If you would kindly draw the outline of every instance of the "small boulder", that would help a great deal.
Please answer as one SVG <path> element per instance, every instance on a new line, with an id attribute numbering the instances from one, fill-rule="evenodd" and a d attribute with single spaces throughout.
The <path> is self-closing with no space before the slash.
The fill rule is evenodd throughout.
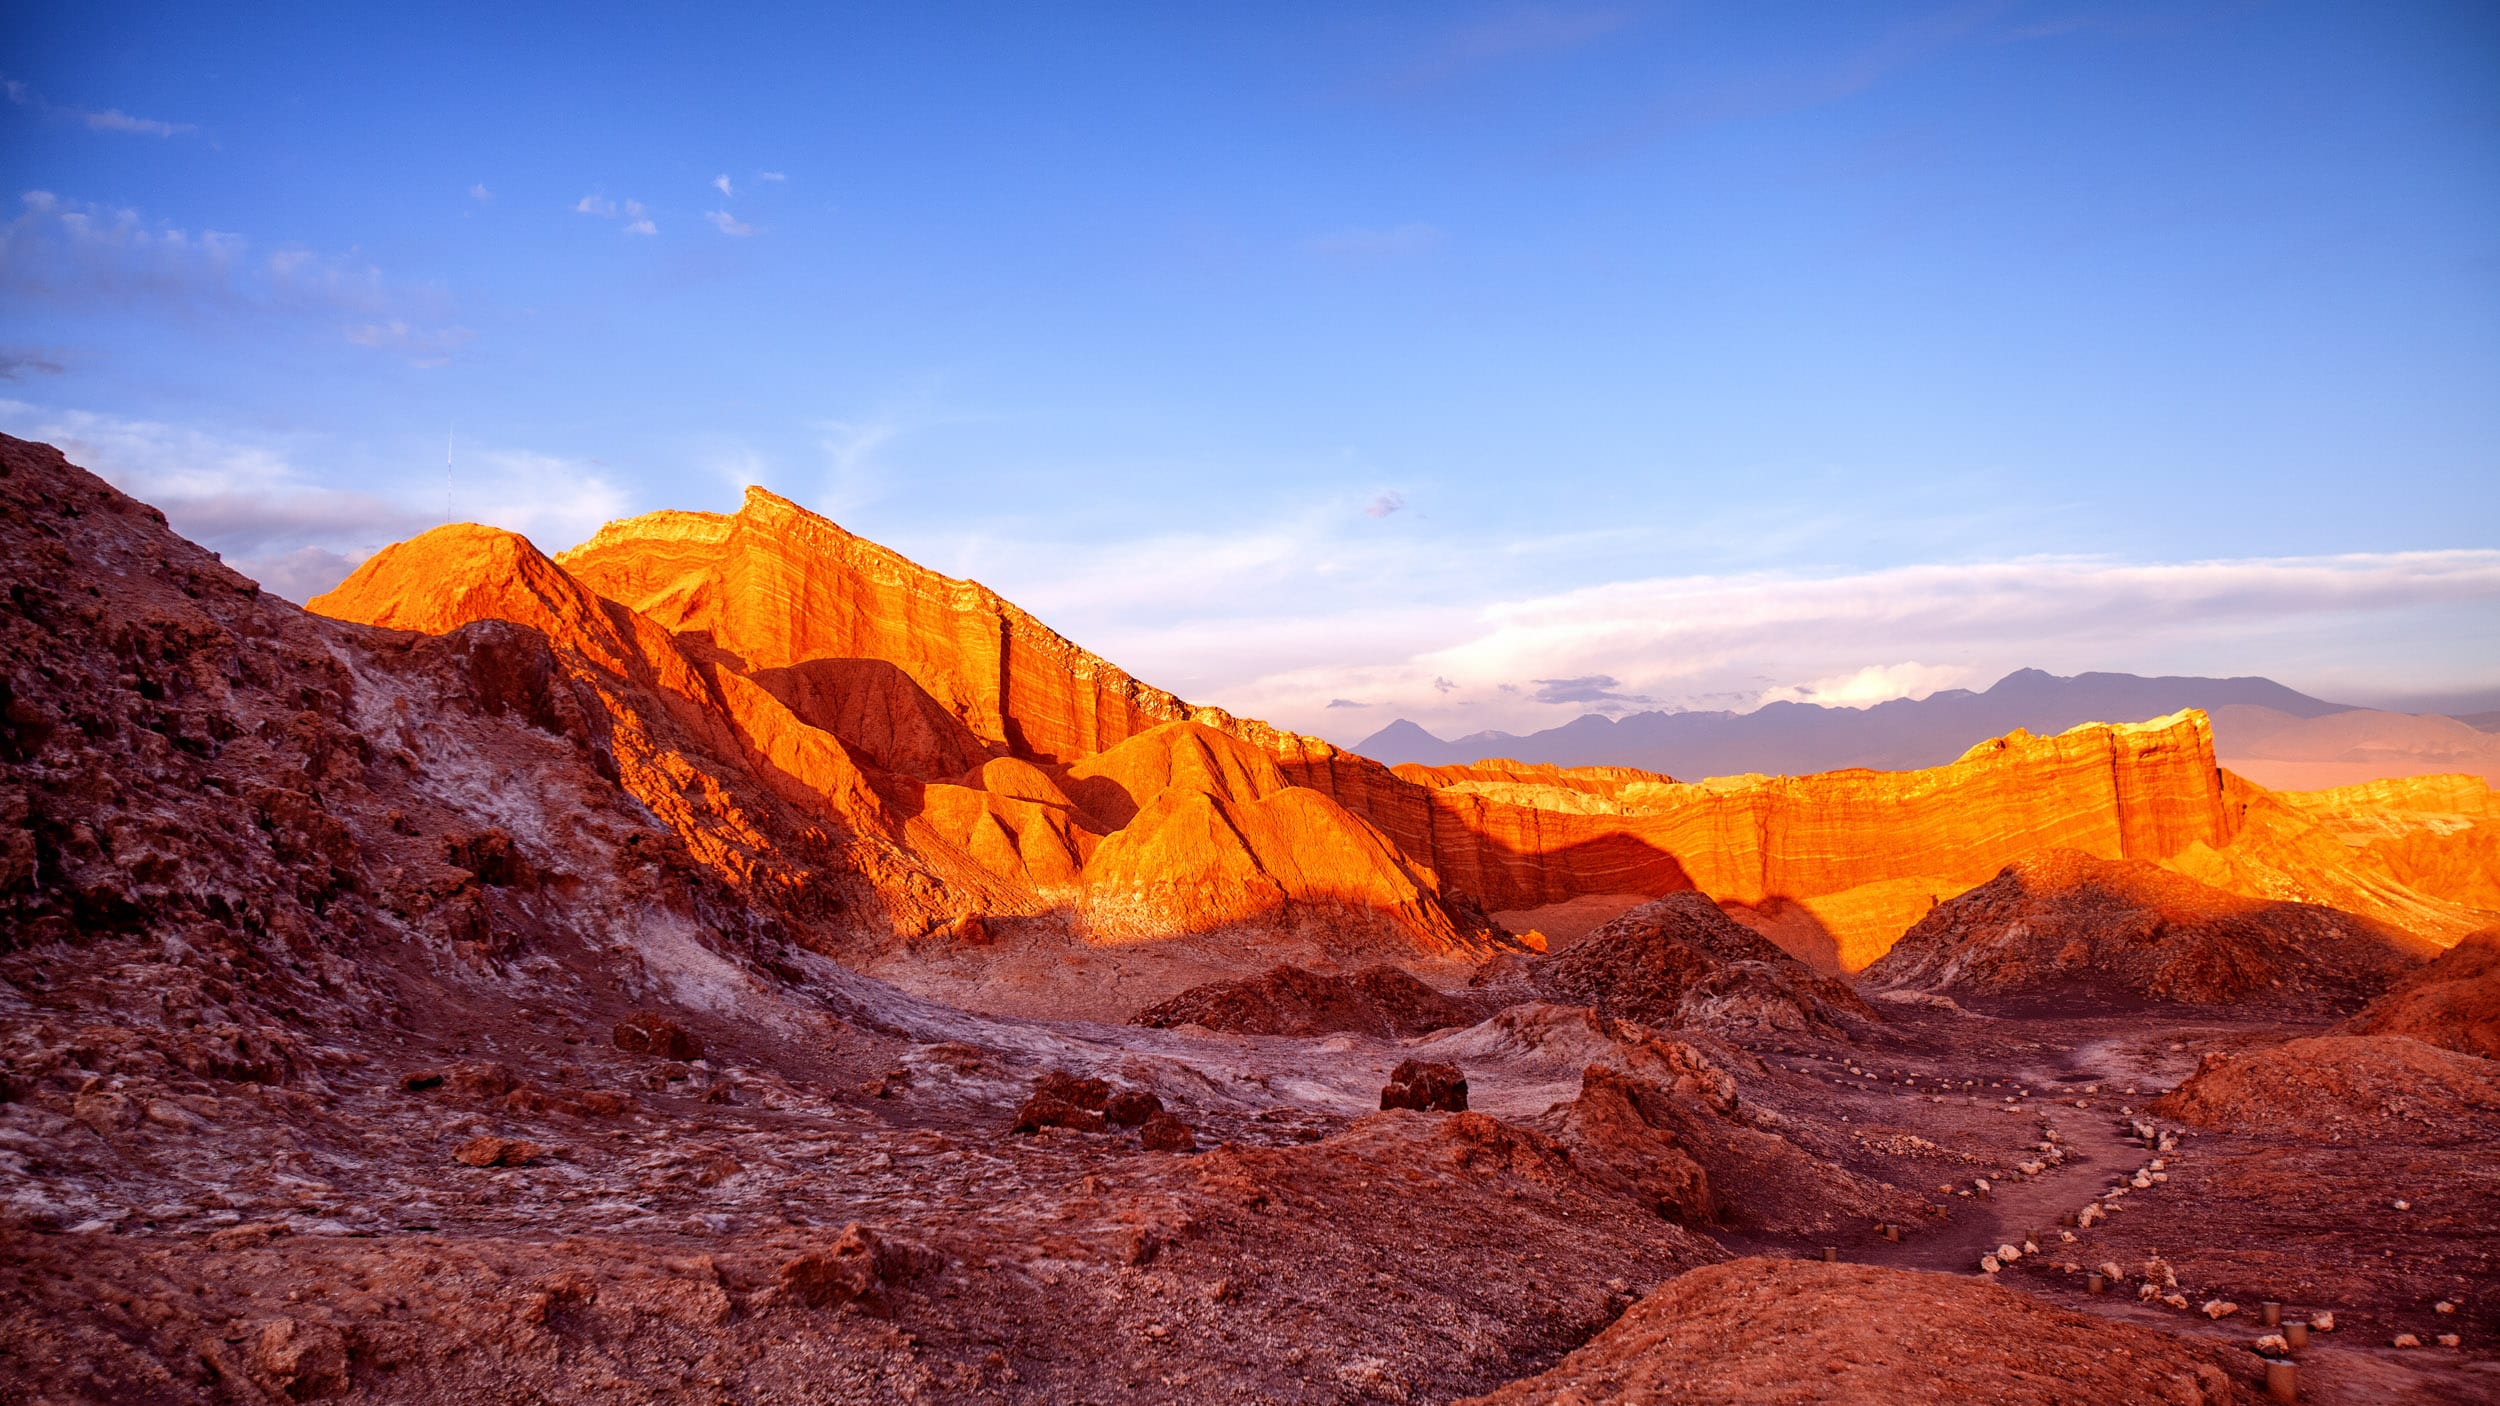
<path id="1" fill-rule="evenodd" d="M 1159 1097 L 1149 1090 L 1124 1089 L 1110 1096 L 1104 1106 L 1104 1113 L 1110 1123 L 1125 1127 L 1140 1126 L 1156 1115 L 1164 1111 Z"/>
<path id="2" fill-rule="evenodd" d="M 2234 1302 L 2215 1299 L 2204 1302 L 2201 1311 L 2211 1320 L 2218 1321 L 2223 1318 L 2234 1315 L 2239 1311 L 2239 1306 Z"/>
<path id="3" fill-rule="evenodd" d="M 1146 1120 L 1140 1130 L 1142 1144 L 1147 1151 L 1176 1153 L 1193 1151 L 1196 1146 L 1193 1133 L 1189 1125 L 1168 1111 L 1158 1111 Z"/>
<path id="4" fill-rule="evenodd" d="M 1112 1091 L 1107 1081 L 1097 1078 L 1080 1078 L 1062 1070 L 1053 1070 L 1035 1079 L 1034 1095 L 1058 1098 L 1078 1108 L 1100 1113 L 1105 1110 Z"/>
<path id="5" fill-rule="evenodd" d="M 264 1324 L 250 1351 L 251 1368 L 288 1397 L 296 1399 L 312 1399 L 344 1393 L 350 1385 L 348 1343 L 338 1328 L 285 1317 Z"/>
<path id="6" fill-rule="evenodd" d="M 453 1153 L 455 1160 L 473 1167 L 507 1166 L 513 1167 L 521 1166 L 545 1154 L 546 1149 L 526 1141 L 500 1138 L 490 1135 L 480 1135 L 469 1140 Z"/>
<path id="7" fill-rule="evenodd" d="M 628 1053 L 675 1061 L 690 1061 L 703 1057 L 703 1045 L 699 1038 L 669 1018 L 656 1012 L 638 1012 L 615 1025 L 611 1034 L 615 1047 Z"/>
<path id="8" fill-rule="evenodd" d="M 796 1257 L 782 1265 L 778 1273 L 781 1287 L 788 1296 L 811 1307 L 838 1307 L 875 1294 L 881 1286 L 876 1261 L 881 1244 L 874 1232 L 852 1222 L 831 1247 Z"/>
<path id="9" fill-rule="evenodd" d="M 848 1223 L 831 1246 L 793 1258 L 779 1268 L 779 1282 L 784 1295 L 806 1306 L 835 1309 L 855 1302 L 862 1310 L 882 1316 L 887 1310 L 885 1290 L 928 1267 L 930 1257 L 919 1249 L 883 1238 L 863 1224 Z"/>
<path id="10" fill-rule="evenodd" d="M 1399 1064 L 1381 1093 L 1380 1106 L 1383 1110 L 1410 1109 L 1425 1111 L 1464 1112 L 1468 1105 L 1468 1087 L 1462 1072 L 1456 1065 L 1408 1059 Z"/>
<path id="11" fill-rule="evenodd" d="M 2421 1344 L 2419 1338 L 2414 1334 L 2408 1332 L 2396 1334 L 2392 1341 L 2392 1346 L 2402 1349 L 2420 1348 Z"/>
<path id="12" fill-rule="evenodd" d="M 1104 1114 L 1080 1106 L 1052 1093 L 1037 1092 L 1019 1108 L 1010 1130 L 1014 1134 L 1035 1134 L 1047 1127 L 1058 1127 L 1081 1131 L 1102 1131 L 1105 1125 Z"/>

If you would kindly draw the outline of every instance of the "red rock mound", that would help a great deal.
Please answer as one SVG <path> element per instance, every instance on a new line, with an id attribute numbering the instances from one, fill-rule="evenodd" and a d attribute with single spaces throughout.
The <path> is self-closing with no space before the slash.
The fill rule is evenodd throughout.
<path id="1" fill-rule="evenodd" d="M 1988 1401 L 2001 1406 L 2065 1406 L 2078 1400 L 2220 1406 L 2242 1400 L 2218 1352 L 2165 1333 L 2056 1308 L 2030 1295 L 1973 1279 L 1852 1265 L 1748 1257 L 1689 1271 L 1636 1304 L 1612 1327 L 1547 1372 L 1470 1400 L 1478 1406 L 1648 1401 L 1738 1403 Z"/>
<path id="2" fill-rule="evenodd" d="M 2153 1105 L 2155 1113 L 2201 1127 L 2347 1143 L 2473 1144 L 2500 1137 L 2500 1062 L 2456 1053 L 2398 1035 L 2305 1037 L 2245 1054 L 2208 1053 L 2195 1074 Z"/>
<path id="3" fill-rule="evenodd" d="M 2400 1035 L 2486 1059 L 2500 1059 L 2500 928 L 2472 934 L 2428 965 L 2411 972 L 2341 1027 L 2343 1033 Z"/>
<path id="4" fill-rule="evenodd" d="M 1277 965 L 1259 977 L 1200 985 L 1135 1014 L 1130 1024 L 1163 1028 L 1189 1024 L 1232 1033 L 1292 1036 L 1349 1033 L 1404 1038 L 1472 1021 L 1471 1012 L 1401 969 L 1383 964 L 1367 967 L 1349 976 L 1324 975 L 1291 965 Z"/>
<path id="5" fill-rule="evenodd" d="M 1743 1104 L 1736 1080 L 1698 1046 L 1583 1010 L 1539 1005 L 1511 1008 L 1480 1029 L 1559 1049 L 1588 1043 L 1592 1035 L 1612 1048 L 1582 1070 L 1579 1094 L 1531 1121 L 1572 1148 L 1575 1163 L 1595 1179 L 1625 1188 L 1671 1220 L 1791 1234 L 1818 1234 L 1846 1225 L 1907 1218 L 1918 1211 L 1918 1199 L 1833 1162 L 1789 1139 L 1778 1116 Z"/>
<path id="6" fill-rule="evenodd" d="M 1705 895 L 1686 891 L 1645 904 L 1596 929 L 1564 952 L 1544 959 L 1501 958 L 1477 978 L 1494 992 L 1512 981 L 1524 987 L 1523 998 L 1591 1005 L 1605 1015 L 1663 1026 L 1696 1025 L 1720 1029 L 1837 1029 L 1877 1020 L 1875 1012 L 1844 983 L 1820 976 L 1752 931 L 1733 922 Z"/>
<path id="7" fill-rule="evenodd" d="M 2438 950 L 2434 944 L 2382 924 L 2327 907 L 2242 898 L 2140 861 L 2109 860 L 2069 851 L 2012 865 L 1988 883 L 1936 907 L 1865 973 L 1871 983 L 1938 993 L 2032 1000 L 2158 1001 L 2197 1005 L 2242 1005 L 2283 1012 L 2352 1011 Z"/>

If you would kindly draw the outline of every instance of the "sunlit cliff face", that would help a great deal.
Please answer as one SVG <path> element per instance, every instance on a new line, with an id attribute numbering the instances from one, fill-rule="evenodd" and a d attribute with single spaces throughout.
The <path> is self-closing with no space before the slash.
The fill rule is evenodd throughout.
<path id="1" fill-rule="evenodd" d="M 1738 779 L 1699 787 L 1621 769 L 1383 768 L 1329 744 L 1188 703 L 1122 672 L 976 583 L 941 576 L 758 488 L 735 515 L 665 512 L 614 523 L 552 561 L 516 534 L 447 526 L 379 553 L 312 608 L 337 618 L 437 633 L 485 618 L 537 628 L 608 714 L 624 784 L 720 873 L 739 882 L 806 886 L 835 865 L 859 900 L 840 924 L 902 938 L 980 918 L 1051 919 L 1098 945 L 1240 929 L 1324 929 L 1349 948 L 1441 957 L 1490 951 L 1568 909 L 1581 925 L 1643 897 L 1696 886 L 1828 970 L 1863 969 L 1928 909 L 2013 862 L 2058 850 L 2167 864 L 2231 891 L 2271 895 L 2303 869 L 2343 870 L 2348 850 L 2295 809 L 2225 782 L 2203 714 L 2081 727 L 2060 737 L 2007 736 L 1930 771 Z M 2472 927 L 2430 880 L 2420 891 L 2374 869 L 2370 878 L 2319 877 L 2357 907 L 2448 933 Z"/>

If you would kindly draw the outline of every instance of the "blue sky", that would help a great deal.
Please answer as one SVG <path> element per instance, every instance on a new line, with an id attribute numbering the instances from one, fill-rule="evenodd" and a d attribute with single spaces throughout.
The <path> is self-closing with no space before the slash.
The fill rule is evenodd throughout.
<path id="1" fill-rule="evenodd" d="M 796 7 L 784 12 L 461 9 L 15 7 L 5 25 L 0 429 L 54 440 L 284 591 L 316 591 L 373 548 L 450 516 L 503 522 L 558 550 L 607 517 L 662 507 L 728 508 L 759 482 L 941 569 L 980 578 L 1141 675 L 1196 698 L 1350 741 L 1403 713 L 1444 731 L 1549 725 L 1592 706 L 1748 706 L 1773 696 L 1863 702 L 2036 666 L 2266 675 L 2354 701 L 2500 703 L 2500 588 L 2500 10 L 2484 4 Z"/>

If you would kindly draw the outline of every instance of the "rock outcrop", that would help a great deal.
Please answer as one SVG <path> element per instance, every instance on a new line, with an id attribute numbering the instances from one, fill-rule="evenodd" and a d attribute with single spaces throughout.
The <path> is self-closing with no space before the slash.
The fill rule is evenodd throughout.
<path id="1" fill-rule="evenodd" d="M 1400 1039 L 1466 1023 L 1474 1018 L 1469 1011 L 1400 968 L 1379 963 L 1344 976 L 1322 974 L 1291 965 L 1278 965 L 1260 976 L 1197 986 L 1136 1013 L 1129 1023 L 1162 1028 L 1191 1025 L 1228 1033 L 1291 1036 L 1349 1033 Z"/>
<path id="2" fill-rule="evenodd" d="M 2500 1060 L 2500 927 L 2469 935 L 2429 964 L 2412 971 L 2340 1027 L 2342 1032 L 2358 1035 L 2398 1035 L 2481 1058 Z"/>
<path id="3" fill-rule="evenodd" d="M 2225 793 L 2202 714 L 1991 740 L 1946 768 L 1686 783 L 1624 768 L 1462 767 L 1388 769 L 1319 741 L 1178 699 L 1085 652 L 981 585 L 936 574 L 769 493 L 753 489 L 737 514 L 659 513 L 618 523 L 552 561 L 508 533 L 448 527 L 379 554 L 318 608 L 369 623 L 434 632 L 493 617 L 544 631 L 609 731 L 629 788 L 731 880 L 788 883 L 815 867 L 786 853 L 781 828 L 820 833 L 822 855 L 864 880 L 843 896 L 861 921 L 910 938 L 972 915 L 1062 916 L 1097 940 L 1120 942 L 1233 928 L 1344 932 L 1357 944 L 1421 959 L 1479 951 L 1498 939 L 1489 917 L 1616 895 L 1702 890 L 1833 970 L 1860 970 L 1928 909 L 2017 860 L 2057 849 L 2178 864 L 2236 891 L 2261 893 L 2346 864 L 2345 847 L 2235 841 L 2253 809 L 2269 837 L 2283 816 Z M 2405 839 L 2368 862 L 2346 907 L 2442 935 L 2466 931 L 2396 875 L 2471 896 L 2473 846 Z M 711 778 L 734 814 L 687 801 L 673 756 L 731 758 L 745 778 Z"/>
<path id="4" fill-rule="evenodd" d="M 2349 1014 L 2439 950 L 2432 942 L 2332 908 L 2241 898 L 2142 862 L 2114 861 L 2068 851 L 2010 866 L 1994 880 L 1937 907 L 1865 974 L 1871 983 L 1939 994 L 2067 1003 L 2154 1001 Z"/>
<path id="5" fill-rule="evenodd" d="M 1724 903 L 1754 908 L 1791 904 L 1822 930 L 1811 943 L 1844 971 L 1861 970 L 1933 904 L 1982 882 L 2009 861 L 2065 847 L 2110 858 L 2166 859 L 2197 846 L 2219 849 L 2234 835 L 2235 814 L 2223 795 L 2205 717 L 2192 712 L 2139 724 L 2088 724 L 2052 738 L 2018 733 L 1979 744 L 1953 765 L 1915 772 L 1844 771 L 1804 777 L 1738 777 L 1687 785 L 1626 769 L 1575 768 L 1550 774 L 1511 763 L 1379 773 L 1341 755 L 1286 758 L 1285 771 L 1335 795 L 1491 912 L 1531 909 L 1585 894 L 1699 890 Z"/>
<path id="6" fill-rule="evenodd" d="M 1875 1023 L 1879 1017 L 1846 983 L 1820 976 L 1754 932 L 1732 921 L 1704 895 L 1680 892 L 1636 908 L 1592 932 L 1564 952 L 1545 958 L 1501 957 L 1481 971 L 1476 980 L 1493 996 L 1515 985 L 1521 998 L 1589 1005 L 1604 1015 L 1663 1027 L 1694 1026 L 1722 1030 L 1838 1032 Z"/>
<path id="7" fill-rule="evenodd" d="M 1213 710 L 1194 710 L 1084 653 L 982 588 L 928 572 L 760 491 L 733 517 L 668 513 L 617 524 L 555 562 L 515 535 L 477 527 L 442 528 L 377 554 L 312 608 L 345 620 L 432 633 L 502 619 L 543 633 L 608 732 L 627 786 L 731 880 L 799 883 L 830 859 L 851 876 L 847 941 L 961 931 L 977 915 L 1068 914 L 1093 941 L 1130 942 L 1240 927 L 1327 930 L 1390 954 L 1435 955 L 1480 949 L 1483 921 L 1444 902 L 1438 882 L 1365 821 L 1280 772 L 1274 753 L 1232 734 L 1272 735 Z M 728 816 L 707 815 L 686 793 L 726 799 Z"/>
<path id="8" fill-rule="evenodd" d="M 2447 1050 L 2397 1035 L 2328 1035 L 2293 1040 L 2247 1052 L 2206 1054 L 2193 1076 L 2153 1104 L 2155 1114 L 2201 1127 L 2342 1143 L 2478 1145 L 2500 1135 L 2500 1062 Z"/>
<path id="9" fill-rule="evenodd" d="M 1944 1401 L 1982 1399 L 2010 1406 L 2057 1406 L 2077 1400 L 2112 1400 L 2179 1406 L 2228 1406 L 2240 1399 L 2219 1351 L 2172 1334 L 2064 1309 L 1994 1284 L 1924 1272 L 1748 1257 L 1687 1272 L 1630 1308 L 1619 1321 L 1550 1370 L 1469 1401 L 1474 1406 L 1634 1401 L 1706 1401 L 1736 1406 L 1805 1400 Z"/>

